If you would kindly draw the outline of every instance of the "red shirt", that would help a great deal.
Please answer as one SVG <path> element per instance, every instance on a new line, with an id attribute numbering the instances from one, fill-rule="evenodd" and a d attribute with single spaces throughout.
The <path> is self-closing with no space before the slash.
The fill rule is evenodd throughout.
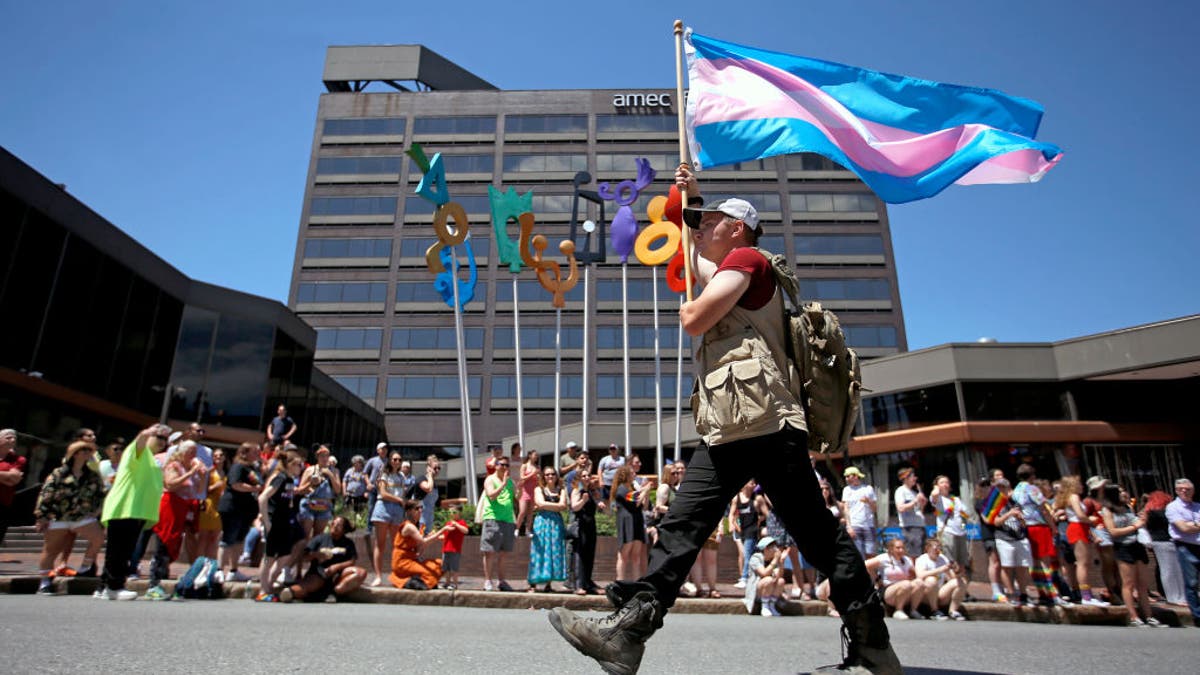
<path id="1" fill-rule="evenodd" d="M 465 533 L 455 528 L 450 528 L 445 534 L 443 546 L 443 553 L 461 553 L 463 542 L 465 537 Z M 467 526 L 466 521 L 460 517 L 452 521 L 466 528 Z"/>
<path id="2" fill-rule="evenodd" d="M 719 266 L 717 272 L 732 270 L 745 273 L 750 276 L 750 285 L 738 301 L 738 306 L 751 311 L 759 309 L 766 305 L 774 295 L 776 287 L 775 275 L 768 260 L 755 249 L 747 247 L 738 247 L 729 252 Z"/>
<path id="3" fill-rule="evenodd" d="M 15 469 L 24 473 L 26 470 L 27 459 L 10 450 L 6 457 L 0 460 L 0 471 L 7 472 Z M 11 505 L 14 498 L 17 487 L 16 485 L 0 485 L 0 505 L 7 507 Z"/>

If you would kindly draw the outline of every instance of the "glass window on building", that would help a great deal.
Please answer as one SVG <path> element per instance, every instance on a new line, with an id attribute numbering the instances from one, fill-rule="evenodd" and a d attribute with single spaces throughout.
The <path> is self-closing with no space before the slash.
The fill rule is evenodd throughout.
<path id="1" fill-rule="evenodd" d="M 391 336 L 391 350 L 451 350 L 456 349 L 456 339 L 454 327 L 420 327 L 418 328 L 393 328 Z M 484 329 L 480 327 L 463 327 L 465 349 L 483 349 Z"/>
<path id="2" fill-rule="evenodd" d="M 354 394 L 373 405 L 375 400 L 378 378 L 375 376 L 334 376 L 333 379 Z"/>
<path id="3" fill-rule="evenodd" d="M 800 154 L 792 154 L 786 156 L 786 169 L 793 171 L 797 170 L 810 171 L 821 171 L 830 170 L 838 168 L 833 162 L 820 155 L 812 153 L 802 153 Z"/>
<path id="4" fill-rule="evenodd" d="M 317 349 L 336 350 L 377 350 L 381 347 L 382 329 L 378 328 L 317 328 Z"/>
<path id="5" fill-rule="evenodd" d="M 492 174 L 494 167 L 494 158 L 492 154 L 443 154 L 441 156 L 445 173 L 448 177 L 457 174 Z M 413 177 L 421 177 L 421 171 L 414 161 L 410 160 L 409 165 L 409 175 Z"/>
<path id="6" fill-rule="evenodd" d="M 636 177 L 638 158 L 643 158 L 650 162 L 652 168 L 661 174 L 669 170 L 672 177 L 674 173 L 674 167 L 678 166 L 678 154 L 660 153 L 612 154 L 602 153 L 596 155 L 597 170 L 601 172 L 623 172 L 629 174 L 630 178 Z M 669 176 L 659 175 L 658 178 L 665 178 Z"/>
<path id="7" fill-rule="evenodd" d="M 312 197 L 310 204 L 310 215 L 388 215 L 396 213 L 397 197 L 367 196 L 359 197 Z"/>
<path id="8" fill-rule="evenodd" d="M 765 234 L 760 236 L 757 243 L 757 247 L 764 249 L 773 253 L 786 254 L 784 235 Z"/>
<path id="9" fill-rule="evenodd" d="M 583 154 L 505 154 L 503 161 L 503 172 L 578 172 L 587 170 L 587 156 Z"/>
<path id="10" fill-rule="evenodd" d="M 410 375 L 406 376 L 390 376 L 387 381 L 387 399 L 408 399 L 416 402 L 429 399 L 458 399 L 461 394 L 458 377 L 448 376 L 431 376 Z M 478 401 L 481 389 L 481 378 L 477 376 L 468 377 L 468 390 L 474 406 L 478 406 Z"/>
<path id="11" fill-rule="evenodd" d="M 305 241 L 304 258 L 389 258 L 391 253 L 391 239 L 309 239 Z"/>
<path id="12" fill-rule="evenodd" d="M 897 331 L 895 326 L 889 325 L 841 324 L 848 345 L 855 348 L 893 348 L 897 346 Z"/>
<path id="13" fill-rule="evenodd" d="M 539 398 L 554 399 L 555 379 L 554 375 L 523 375 L 521 379 L 522 385 L 522 396 L 526 398 Z M 516 377 L 511 375 L 493 375 L 490 390 L 492 399 L 515 399 L 517 395 L 516 388 Z M 582 399 L 582 378 L 578 375 L 562 374 L 560 384 L 560 398 Z"/>
<path id="14" fill-rule="evenodd" d="M 792 213 L 811 212 L 876 212 L 877 206 L 875 197 L 868 193 L 807 193 L 788 195 Z"/>
<path id="15" fill-rule="evenodd" d="M 620 279 L 599 279 L 596 285 L 596 297 L 598 302 L 622 302 L 622 283 Z M 629 302 L 642 301 L 653 301 L 653 288 L 651 279 L 628 279 L 627 296 Z M 675 299 L 671 296 L 665 296 L 660 292 L 659 297 L 660 303 L 667 300 Z"/>
<path id="16" fill-rule="evenodd" d="M 297 303 L 380 303 L 386 300 L 386 284 L 382 282 L 308 282 L 299 284 Z"/>
<path id="17" fill-rule="evenodd" d="M 597 133 L 616 132 L 661 132 L 678 133 L 678 127 L 677 117 L 665 110 L 663 114 L 652 115 L 620 114 L 600 114 L 596 116 Z"/>
<path id="18" fill-rule="evenodd" d="M 440 134 L 444 135 L 457 134 L 494 134 L 496 129 L 496 117 L 421 117 L 414 121 L 414 134 Z"/>
<path id="19" fill-rule="evenodd" d="M 539 309 L 550 309 L 549 303 L 552 299 L 551 293 L 545 289 L 535 280 L 526 279 L 518 282 L 518 296 L 522 310 Z M 511 303 L 513 299 L 511 280 L 503 279 L 496 285 L 496 301 Z M 565 294 L 565 299 L 569 302 L 583 303 L 583 285 L 581 281 Z"/>
<path id="20" fill-rule="evenodd" d="M 891 300 L 890 282 L 886 279 L 853 279 L 823 278 L 819 279 L 801 278 L 800 283 L 801 297 L 809 299 L 822 300 Z"/>
<path id="21" fill-rule="evenodd" d="M 601 375 L 596 378 L 597 399 L 624 399 L 624 375 Z M 653 398 L 655 394 L 655 380 L 654 376 L 636 375 L 630 375 L 630 398 Z M 673 398 L 676 387 L 676 379 L 674 375 L 668 375 L 664 374 L 662 378 L 661 393 L 665 408 L 669 398 Z M 685 397 L 691 389 L 693 377 L 686 374 L 682 382 Z M 673 408 L 674 404 L 672 400 L 669 405 Z"/>
<path id="22" fill-rule="evenodd" d="M 401 168 L 401 158 L 397 156 L 374 156 L 370 157 L 322 157 L 317 160 L 317 175 L 385 175 L 398 176 Z"/>
<path id="23" fill-rule="evenodd" d="M 521 326 L 521 351 L 534 349 L 543 350 L 555 349 L 556 333 L 554 326 Z M 576 326 L 563 326 L 561 340 L 561 349 L 582 349 L 583 335 L 582 327 Z M 514 337 L 512 326 L 498 326 L 493 327 L 493 349 L 515 349 Z"/>
<path id="24" fill-rule="evenodd" d="M 400 135 L 405 132 L 406 120 L 402 118 L 339 118 L 335 119 L 326 119 L 324 123 L 323 134 L 327 136 L 356 135 Z"/>
<path id="25" fill-rule="evenodd" d="M 598 326 L 596 330 L 596 341 L 598 349 L 623 349 L 623 326 Z M 655 332 L 652 326 L 630 325 L 629 330 L 629 349 L 653 349 Z M 660 339 L 660 349 L 675 349 L 679 333 L 678 325 L 674 326 L 661 326 L 659 331 Z M 691 337 L 685 332 L 685 346 L 690 347 Z"/>
<path id="26" fill-rule="evenodd" d="M 945 384 L 913 390 L 863 398 L 863 410 L 868 434 L 961 421 L 954 384 Z"/>
<path id="27" fill-rule="evenodd" d="M 884 251 L 883 243 L 881 235 L 796 235 L 793 240 L 797 256 L 806 255 L 840 255 L 844 256 L 883 255 Z"/>
<path id="28" fill-rule="evenodd" d="M 442 303 L 443 299 L 439 293 L 435 290 L 432 279 L 425 281 L 401 282 L 396 283 L 396 303 L 418 302 L 425 303 Z"/>
<path id="29" fill-rule="evenodd" d="M 505 119 L 505 134 L 564 133 L 587 132 L 587 115 L 507 115 Z"/>
<path id="30" fill-rule="evenodd" d="M 965 412 L 968 420 L 1069 420 L 1066 390 L 1061 384 L 1053 382 L 963 382 L 962 387 Z"/>
<path id="31" fill-rule="evenodd" d="M 706 201 L 735 197 L 743 199 L 750 202 L 756 209 L 760 215 L 765 212 L 781 212 L 781 201 L 778 193 L 755 192 L 740 192 L 738 193 L 719 193 L 705 194 L 704 197 Z"/>
<path id="32" fill-rule="evenodd" d="M 202 419 L 219 425 L 255 429 L 263 428 L 263 411 L 266 404 L 265 395 L 275 327 L 267 322 L 226 315 L 220 316 L 204 393 L 200 403 Z"/>
<path id="33" fill-rule="evenodd" d="M 459 204 L 467 214 L 490 216 L 490 203 L 488 195 L 476 195 L 456 194 L 452 193 L 450 201 Z M 432 216 L 436 210 L 436 205 L 420 196 L 408 196 L 405 200 L 405 216 Z M 490 221 L 479 220 L 477 224 L 481 227 L 490 227 Z"/>

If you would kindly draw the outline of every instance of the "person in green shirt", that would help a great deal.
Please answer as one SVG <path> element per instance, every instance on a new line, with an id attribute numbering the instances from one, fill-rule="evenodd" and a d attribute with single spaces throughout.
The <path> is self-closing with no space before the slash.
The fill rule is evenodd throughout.
<path id="1" fill-rule="evenodd" d="M 505 578 L 503 565 L 505 555 L 513 550 L 515 538 L 515 528 L 514 505 L 516 498 L 515 486 L 509 475 L 509 459 L 501 457 L 495 463 L 495 472 L 486 478 L 484 485 L 484 498 L 482 502 L 482 526 L 480 548 L 483 558 L 485 581 L 484 590 L 489 591 L 495 588 L 502 591 L 513 591 Z M 492 578 L 498 579 L 497 585 L 493 587 Z"/>
<path id="2" fill-rule="evenodd" d="M 111 488 L 105 499 L 100 522 L 107 528 L 106 551 L 102 587 L 95 592 L 98 599 L 111 600 L 134 600 L 138 594 L 125 588 L 131 555 L 141 532 L 157 523 L 163 487 L 162 471 L 154 460 L 154 455 L 165 450 L 168 446 L 171 429 L 165 425 L 155 424 L 140 432 L 125 450 Z"/>

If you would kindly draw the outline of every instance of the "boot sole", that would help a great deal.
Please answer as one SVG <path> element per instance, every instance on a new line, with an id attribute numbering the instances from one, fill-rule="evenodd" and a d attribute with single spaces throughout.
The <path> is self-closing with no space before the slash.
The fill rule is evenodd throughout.
<path id="1" fill-rule="evenodd" d="M 561 618 L 555 610 L 551 610 L 549 614 L 549 621 L 556 631 L 573 647 L 582 654 L 596 661 L 601 667 L 604 672 L 610 675 L 636 675 L 637 669 L 631 669 L 626 665 L 603 660 L 588 651 L 584 645 L 563 628 Z"/>

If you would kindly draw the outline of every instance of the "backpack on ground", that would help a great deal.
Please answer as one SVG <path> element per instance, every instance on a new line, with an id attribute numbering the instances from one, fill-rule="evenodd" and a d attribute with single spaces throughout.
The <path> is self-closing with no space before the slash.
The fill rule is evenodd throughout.
<path id="1" fill-rule="evenodd" d="M 837 316 L 817 302 L 799 302 L 799 282 L 786 256 L 758 249 L 770 262 L 778 284 L 790 301 L 793 309 L 784 308 L 788 337 L 789 355 L 801 376 L 802 402 L 806 417 L 809 450 L 828 455 L 841 451 L 848 456 L 850 438 L 856 424 L 861 403 L 862 381 L 859 360 L 855 351 L 848 347 Z"/>
<path id="2" fill-rule="evenodd" d="M 218 575 L 220 568 L 218 561 L 201 555 L 194 561 L 187 571 L 177 582 L 175 588 L 175 594 L 180 597 L 188 599 L 218 599 L 224 597 L 224 589 Z"/>

